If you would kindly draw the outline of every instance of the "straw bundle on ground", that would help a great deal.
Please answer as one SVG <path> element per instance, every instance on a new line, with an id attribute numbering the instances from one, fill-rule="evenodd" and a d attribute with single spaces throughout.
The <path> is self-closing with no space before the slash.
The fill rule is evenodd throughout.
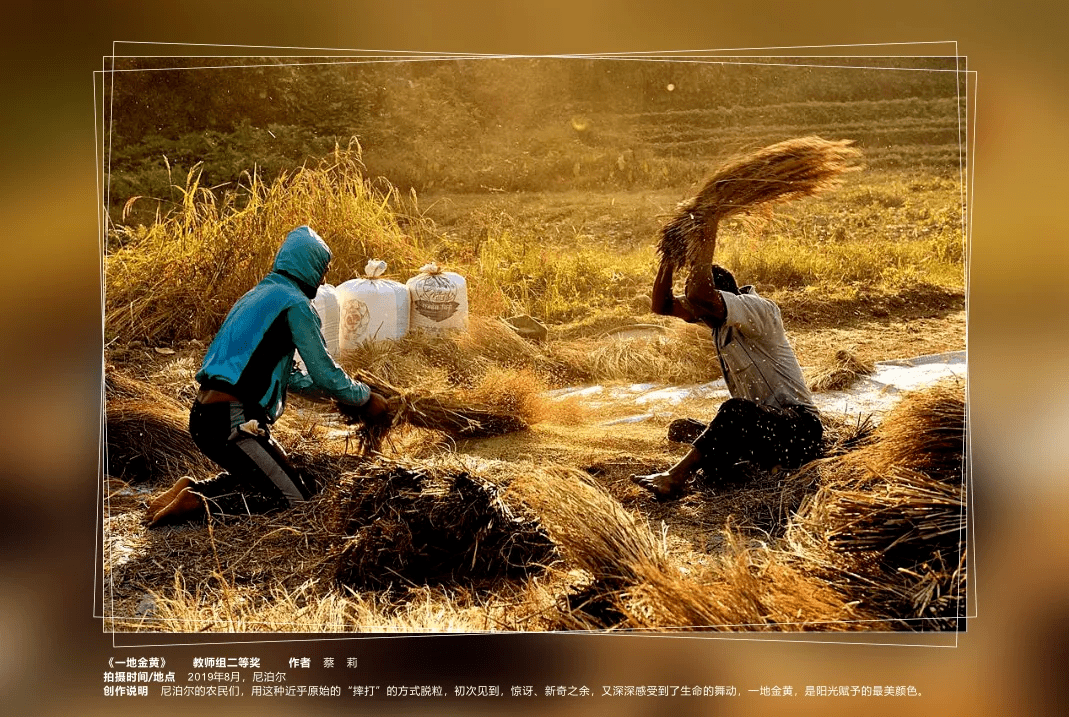
<path id="1" fill-rule="evenodd" d="M 831 630 L 851 627 L 833 622 L 858 618 L 845 599 L 824 581 L 810 579 L 805 572 L 770 557 L 772 551 L 748 551 L 738 537 L 728 530 L 724 556 L 701 576 L 682 572 L 667 555 L 663 542 L 613 498 L 582 475 L 562 469 L 525 476 L 515 487 L 538 515 L 568 562 L 591 574 L 592 582 L 558 600 L 560 628 L 569 629 L 691 628 L 696 629 L 826 629 L 822 623 L 832 621 Z"/>
<path id="2" fill-rule="evenodd" d="M 106 400 L 123 399 L 136 399 L 175 403 L 175 399 L 154 385 L 130 376 L 110 364 L 105 366 L 104 377 L 104 391 Z"/>
<path id="3" fill-rule="evenodd" d="M 526 429 L 528 424 L 523 417 L 515 414 L 496 411 L 489 407 L 462 403 L 454 396 L 445 392 L 420 392 L 403 390 L 365 372 L 354 372 L 354 377 L 370 386 L 372 390 L 386 398 L 389 408 L 388 414 L 375 422 L 358 422 L 357 437 L 365 453 L 378 452 L 390 431 L 402 424 L 441 431 L 458 438 L 474 438 L 495 436 Z M 356 422 L 360 420 L 360 412 L 338 404 L 338 411 Z"/>
<path id="4" fill-rule="evenodd" d="M 663 546 L 646 525 L 640 522 L 623 508 L 618 501 L 592 482 L 587 474 L 577 470 L 560 468 L 526 476 L 515 485 L 515 489 L 538 516 L 553 540 L 571 561 L 591 574 L 594 579 L 614 583 L 627 583 L 637 581 L 642 565 L 662 569 L 667 565 L 667 557 Z"/>
<path id="5" fill-rule="evenodd" d="M 589 476 L 577 470 L 560 468 L 526 475 L 513 487 L 538 516 L 551 538 L 569 562 L 589 573 L 592 579 L 589 584 L 559 601 L 561 627 L 568 629 L 599 629 L 615 625 L 625 617 L 620 608 L 623 593 L 646 573 L 667 570 L 669 563 L 664 547 L 645 524 L 640 523 L 611 496 L 589 480 Z"/>
<path id="6" fill-rule="evenodd" d="M 532 425 L 542 420 L 546 405 L 545 393 L 547 386 L 545 380 L 541 378 L 530 368 L 507 368 L 492 366 L 473 387 L 460 389 L 456 393 L 456 398 L 463 404 L 483 407 L 497 414 L 517 417 L 527 424 Z"/>
<path id="7" fill-rule="evenodd" d="M 730 160 L 718 169 L 696 196 L 681 203 L 676 213 L 662 229 L 659 246 L 662 256 L 675 266 L 681 268 L 711 261 L 714 251 L 717 226 L 721 220 L 771 203 L 813 195 L 837 186 L 845 172 L 859 169 L 853 163 L 861 153 L 851 146 L 852 140 L 832 141 L 810 136 L 787 140 Z"/>
<path id="8" fill-rule="evenodd" d="M 819 368 L 808 381 L 808 387 L 811 392 L 818 393 L 829 391 L 840 391 L 849 388 L 861 377 L 871 375 L 875 372 L 875 366 L 870 362 L 863 362 L 848 350 L 843 349 L 836 351 L 833 361 L 829 365 Z"/>
<path id="9" fill-rule="evenodd" d="M 553 364 L 538 345 L 521 337 L 501 320 L 472 315 L 469 319 L 469 331 L 441 335 L 422 332 L 411 333 L 396 341 L 367 342 L 342 355 L 339 362 L 351 374 L 363 371 L 394 385 L 413 386 L 440 383 L 448 379 L 452 384 L 473 384 L 493 366 L 513 368 L 527 367 L 543 372 L 551 372 Z"/>
<path id="10" fill-rule="evenodd" d="M 963 479 L 964 403 L 961 384 L 947 384 L 908 394 L 876 430 L 870 442 L 857 450 L 824 461 L 820 466 L 823 486 L 801 507 L 786 535 L 796 554 L 819 574 L 853 592 L 867 607 L 891 618 L 935 618 L 920 625 L 920 629 L 953 627 L 965 604 L 966 493 Z"/>
<path id="11" fill-rule="evenodd" d="M 799 515 L 799 526 L 810 531 L 808 552 L 815 552 L 840 580 L 846 575 L 846 581 L 869 606 L 877 606 L 884 615 L 906 618 L 942 618 L 935 626 L 953 626 L 953 619 L 964 613 L 966 580 L 965 563 L 966 518 L 964 489 L 915 471 L 902 468 L 892 470 L 882 481 L 863 489 L 825 487 Z"/>
<path id="12" fill-rule="evenodd" d="M 727 528 L 725 532 L 725 552 L 706 576 L 698 578 L 675 571 L 643 570 L 640 583 L 632 587 L 623 605 L 630 626 L 646 628 L 673 628 L 762 631 L 830 630 L 863 629 L 856 621 L 860 616 L 831 585 L 817 580 L 783 560 L 769 548 L 747 548 L 740 537 Z"/>
<path id="13" fill-rule="evenodd" d="M 205 473 L 211 471 L 213 465 L 195 446 L 188 431 L 189 410 L 149 384 L 109 369 L 105 374 L 105 410 L 107 457 L 107 470 L 110 475 L 128 482 L 169 481 L 187 473 Z"/>
<path id="14" fill-rule="evenodd" d="M 960 485 L 963 480 L 964 453 L 966 434 L 964 388 L 962 381 L 954 380 L 938 384 L 928 389 L 910 392 L 904 395 L 875 431 L 876 442 L 867 457 L 874 472 L 883 473 L 895 466 L 920 471 L 933 478 Z"/>
<path id="15" fill-rule="evenodd" d="M 614 338 L 610 340 L 589 337 L 551 343 L 545 351 L 556 362 L 555 373 L 560 385 L 607 381 L 662 382 L 681 384 L 705 382 L 720 375 L 720 370 L 709 332 L 681 322 L 681 325 L 669 327 L 664 335 L 626 339 Z"/>
<path id="16" fill-rule="evenodd" d="M 496 485 L 467 471 L 451 472 L 422 466 L 380 462 L 352 476 L 350 493 L 342 493 L 333 519 L 335 533 L 345 536 L 334 558 L 336 581 L 358 588 L 379 588 L 415 584 L 468 581 L 525 575 L 539 570 L 555 559 L 555 548 L 538 522 L 513 510 L 501 498 Z"/>

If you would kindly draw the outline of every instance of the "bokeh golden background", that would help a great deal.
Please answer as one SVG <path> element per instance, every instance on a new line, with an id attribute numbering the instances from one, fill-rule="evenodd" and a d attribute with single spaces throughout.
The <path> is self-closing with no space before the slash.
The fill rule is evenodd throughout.
<path id="1" fill-rule="evenodd" d="M 551 712 L 778 714 L 1069 714 L 1065 675 L 1069 657 L 1069 363 L 1066 205 L 1069 132 L 1067 13 L 1060 2 L 1040 2 L 1018 10 L 1001 3 L 902 0 L 880 4 L 817 2 L 529 2 L 207 2 L 185 0 L 164 5 L 130 2 L 20 4 L 5 17 L 2 214 L 5 221 L 0 302 L 5 399 L 0 417 L 0 698 L 7 714 L 233 714 Z M 245 45 L 523 54 L 592 53 L 956 40 L 979 80 L 969 299 L 970 409 L 976 540 L 970 575 L 978 615 L 953 647 L 765 643 L 628 636 L 480 636 L 186 648 L 115 648 L 93 616 L 94 525 L 100 419 L 100 289 L 93 74 L 116 40 Z M 360 684 L 484 684 L 545 686 L 639 684 L 734 684 L 745 690 L 770 685 L 915 685 L 924 695 L 909 702 L 900 699 L 739 697 L 726 700 L 621 700 L 535 697 L 528 700 L 391 702 L 262 700 L 257 703 L 104 699 L 102 676 L 110 656 L 166 654 L 180 670 L 193 655 L 360 656 Z"/>

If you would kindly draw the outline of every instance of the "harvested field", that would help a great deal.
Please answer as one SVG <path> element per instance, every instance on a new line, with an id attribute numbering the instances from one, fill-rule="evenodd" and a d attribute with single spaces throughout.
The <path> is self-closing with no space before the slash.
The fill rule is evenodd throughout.
<path id="1" fill-rule="evenodd" d="M 150 629 L 160 616 L 137 610 L 138 604 L 176 604 L 175 585 L 190 586 L 225 602 L 238 594 L 245 611 L 260 609 L 271 596 L 301 594 L 303 600 L 316 601 L 347 596 L 374 590 L 383 606 L 403 604 L 411 591 L 430 585 L 466 590 L 489 590 L 499 583 L 541 573 L 557 560 L 556 549 L 535 517 L 520 504 L 503 500 L 498 486 L 473 470 L 459 470 L 441 465 L 373 462 L 357 455 L 307 452 L 294 463 L 324 486 L 320 494 L 304 505 L 275 514 L 220 518 L 209 515 L 196 523 L 149 531 L 140 523 L 141 507 L 128 501 L 113 502 L 116 516 L 109 519 L 108 532 L 113 535 L 105 556 L 107 593 L 117 616 L 127 616 L 115 624 L 116 629 Z M 184 625 L 180 630 L 232 629 L 232 616 L 217 621 L 196 619 L 208 624 Z M 286 619 L 274 624 L 263 624 L 259 629 L 288 629 Z M 360 626 L 338 625 L 333 629 L 353 629 Z"/>
<path id="2" fill-rule="evenodd" d="M 756 83 L 744 103 L 733 101 L 751 70 L 697 62 L 660 65 L 690 79 L 668 94 L 641 63 L 617 63 L 609 82 L 593 61 L 573 66 L 547 57 L 524 62 L 354 64 L 333 79 L 352 98 L 372 91 L 384 111 L 362 113 L 349 145 L 310 128 L 252 124 L 234 133 L 142 124 L 146 135 L 114 157 L 113 226 L 106 239 L 105 378 L 107 445 L 101 539 L 106 628 L 131 632 L 372 632 L 611 630 L 848 631 L 957 629 L 965 604 L 964 386 L 960 383 L 882 393 L 895 410 L 825 412 L 825 456 L 796 470 L 756 471 L 739 485 L 695 483 L 678 501 L 659 501 L 629 478 L 670 468 L 689 448 L 669 427 L 680 417 L 708 423 L 727 394 L 708 327 L 651 314 L 651 286 L 661 257 L 678 267 L 677 295 L 689 266 L 712 257 L 780 307 L 788 338 L 814 392 L 848 394 L 895 360 L 965 350 L 965 195 L 959 145 L 960 89 L 951 72 L 887 73 L 878 100 L 865 100 L 872 76 L 814 100 L 805 86 Z M 265 515 L 219 518 L 148 530 L 144 501 L 186 474 L 200 480 L 220 469 L 199 455 L 186 429 L 196 369 L 228 309 L 266 272 L 284 232 L 307 222 L 328 242 L 334 255 L 325 281 L 338 286 L 376 257 L 402 282 L 430 260 L 467 278 L 468 331 L 367 344 L 337 360 L 388 398 L 389 418 L 371 427 L 331 406 L 292 397 L 272 434 L 320 492 L 301 506 Z M 611 108 L 583 107 L 589 86 L 612 86 Z M 526 339 L 503 318 L 527 317 L 546 330 Z M 279 96 L 313 96 L 294 66 L 294 86 L 276 87 Z M 494 88 L 499 107 L 481 106 L 482 88 Z M 117 117 L 128 121 L 138 104 L 118 102 Z M 460 86 L 472 91 L 463 102 L 447 95 Z M 380 71 L 405 81 L 378 82 Z M 734 102 L 711 107 L 714 95 Z"/>
<path id="3" fill-rule="evenodd" d="M 678 417 L 711 418 L 719 399 L 706 398 L 640 408 L 608 390 L 556 399 L 550 389 L 583 380 L 621 388 L 649 379 L 679 383 L 716 377 L 704 331 L 668 324 L 665 331 L 622 339 L 604 323 L 553 330 L 547 343 L 505 338 L 499 323 L 475 320 L 466 336 L 429 341 L 417 338 L 345 360 L 354 373 L 360 362 L 407 384 L 396 386 L 365 372 L 383 390 L 408 401 L 408 412 L 368 454 L 366 437 L 327 407 L 295 400 L 274 431 L 299 469 L 315 478 L 322 492 L 304 506 L 283 512 L 146 530 L 143 500 L 183 473 L 203 479 L 218 469 L 197 455 L 185 431 L 189 375 L 204 351 L 194 343 L 170 353 L 126 346 L 105 375 L 111 468 L 104 524 L 104 570 L 110 628 L 127 631 L 692 630 L 953 630 L 964 606 L 964 389 L 960 382 L 904 395 L 885 417 L 825 415 L 826 457 L 797 471 L 755 474 L 746 485 L 700 485 L 676 502 L 660 503 L 629 481 L 630 474 L 665 470 L 687 447 L 668 440 L 669 424 Z M 920 337 L 884 317 L 863 299 L 831 330 L 835 303 L 821 302 L 821 319 L 791 334 L 808 372 L 862 372 L 873 360 L 910 351 L 958 349 L 964 332 L 957 308 L 942 295 L 909 322 L 934 327 Z M 522 430 L 468 435 L 442 417 L 457 409 L 504 415 Z M 785 315 L 811 299 L 780 295 Z"/>
<path id="4" fill-rule="evenodd" d="M 409 435 L 413 428 L 382 450 L 395 458 L 364 456 L 348 432 L 330 427 L 333 419 L 311 405 L 287 416 L 277 431 L 299 469 L 315 478 L 323 491 L 306 505 L 271 515 L 232 518 L 148 531 L 143 526 L 141 505 L 127 483 L 112 480 L 105 572 L 117 630 L 291 630 L 308 623 L 287 619 L 277 606 L 292 601 L 305 616 L 320 615 L 319 630 L 417 630 L 410 611 L 420 603 L 453 629 L 591 630 L 680 629 L 755 630 L 954 629 L 965 589 L 963 456 L 964 406 L 960 382 L 906 395 L 881 422 L 826 418 L 826 457 L 797 471 L 757 475 L 745 486 L 698 486 L 680 501 L 660 504 L 628 481 L 629 474 L 666 468 L 677 449 L 664 436 L 645 438 L 651 427 L 623 428 L 607 443 L 608 429 L 590 431 L 591 413 L 579 427 L 559 424 L 552 416 L 522 432 L 491 438 L 455 438 L 451 447 Z M 138 383 L 118 377 L 111 395 L 131 395 Z M 190 606 L 193 599 L 219 606 L 211 615 Z M 157 489 L 166 486 L 170 473 L 153 477 Z"/>

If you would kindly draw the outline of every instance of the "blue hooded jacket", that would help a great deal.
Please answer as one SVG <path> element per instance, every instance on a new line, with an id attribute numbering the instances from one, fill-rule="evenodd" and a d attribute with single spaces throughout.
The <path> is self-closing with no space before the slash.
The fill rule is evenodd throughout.
<path id="1" fill-rule="evenodd" d="M 259 406 L 267 422 L 273 422 L 283 412 L 287 388 L 314 399 L 333 398 L 344 404 L 360 406 L 368 401 L 370 390 L 365 384 L 352 380 L 329 355 L 321 331 L 321 321 L 310 305 L 329 265 L 331 253 L 325 242 L 308 226 L 301 226 L 289 233 L 278 251 L 271 272 L 258 284 L 235 303 L 209 347 L 202 365 L 196 376 L 202 387 L 221 390 L 237 397 L 248 407 Z M 295 368 L 294 351 L 299 350 L 309 373 L 303 374 Z"/>

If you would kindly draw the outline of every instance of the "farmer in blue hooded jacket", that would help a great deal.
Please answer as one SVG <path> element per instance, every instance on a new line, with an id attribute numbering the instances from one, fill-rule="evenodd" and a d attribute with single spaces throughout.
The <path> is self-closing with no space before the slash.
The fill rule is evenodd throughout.
<path id="1" fill-rule="evenodd" d="M 264 512 L 298 504 L 314 495 L 317 487 L 291 466 L 280 446 L 270 436 L 269 427 L 283 411 L 288 389 L 313 400 L 333 400 L 369 422 L 382 417 L 387 411 L 385 399 L 346 374 L 329 355 L 321 331 L 321 322 L 310 304 L 324 278 L 332 255 L 326 243 L 307 225 L 289 232 L 277 254 L 271 272 L 233 306 L 207 351 L 197 377 L 201 388 L 191 410 L 189 427 L 194 442 L 203 453 L 226 471 L 204 482 L 183 476 L 173 487 L 148 503 L 149 526 L 179 521 L 204 512 L 206 506 L 212 513 L 237 514 Z M 298 350 L 307 368 L 306 375 L 295 368 L 294 352 Z"/>

